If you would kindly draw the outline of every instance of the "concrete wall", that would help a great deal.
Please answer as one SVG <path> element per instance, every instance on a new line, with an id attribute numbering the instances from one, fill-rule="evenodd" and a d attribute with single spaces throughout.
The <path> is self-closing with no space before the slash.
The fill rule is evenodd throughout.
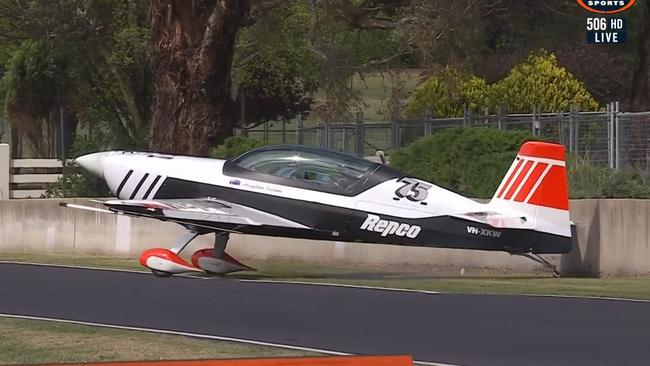
<path id="1" fill-rule="evenodd" d="M 56 199 L 0 201 L 0 251 L 24 251 L 135 256 L 145 249 L 153 247 L 171 247 L 183 232 L 182 226 L 149 219 L 133 218 L 59 207 Z M 289 260 L 327 263 L 434 268 L 456 274 L 461 268 L 503 271 L 522 271 L 539 270 L 540 266 L 529 260 L 504 253 L 430 248 L 417 248 L 384 245 L 300 240 L 271 237 L 232 235 L 228 248 L 229 253 L 239 259 L 276 260 Z M 562 256 L 549 256 L 552 261 L 559 264 L 561 271 L 589 275 L 650 275 L 650 200 L 573 200 L 571 204 L 571 216 L 576 225 L 578 243 L 572 253 Z M 196 249 L 211 246 L 211 236 L 198 237 L 184 253 L 189 256 Z M 85 199 L 67 199 L 66 202 L 89 204 Z"/>

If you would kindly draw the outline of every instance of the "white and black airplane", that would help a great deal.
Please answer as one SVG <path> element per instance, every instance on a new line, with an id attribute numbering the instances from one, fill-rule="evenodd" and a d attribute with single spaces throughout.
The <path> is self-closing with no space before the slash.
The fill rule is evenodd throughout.
<path id="1" fill-rule="evenodd" d="M 116 199 L 102 201 L 106 209 L 68 204 L 64 206 L 150 218 L 178 223 L 187 229 L 187 234 L 175 247 L 150 249 L 142 253 L 140 262 L 159 276 L 195 271 L 223 274 L 249 268 L 228 255 L 225 250 L 230 233 L 337 241 L 502 251 L 525 256 L 552 267 L 540 254 L 569 252 L 572 247 L 566 172 L 563 146 L 544 142 L 528 142 L 523 145 L 492 199 L 487 204 L 478 202 L 378 163 L 338 152 L 304 146 L 271 146 L 255 149 L 231 160 L 224 160 L 141 152 L 112 151 L 89 154 L 75 159 L 78 164 L 106 181 Z M 214 248 L 196 251 L 190 264 L 178 255 L 193 238 L 215 232 Z"/>

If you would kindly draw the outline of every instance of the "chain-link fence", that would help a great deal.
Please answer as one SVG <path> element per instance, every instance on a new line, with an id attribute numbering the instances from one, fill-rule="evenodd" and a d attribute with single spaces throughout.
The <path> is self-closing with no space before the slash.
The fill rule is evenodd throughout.
<path id="1" fill-rule="evenodd" d="M 527 131 L 536 136 L 565 145 L 568 150 L 593 163 L 617 169 L 629 167 L 643 171 L 650 171 L 650 112 L 620 112 L 618 102 L 608 103 L 606 111 L 594 112 L 580 112 L 574 109 L 549 113 L 536 112 L 529 114 L 496 114 L 472 115 L 468 113 L 463 117 L 451 118 L 428 118 L 387 122 L 365 122 L 361 116 L 353 123 L 318 123 L 312 127 L 304 127 L 304 122 L 300 119 L 263 125 L 247 131 L 248 136 L 278 144 L 297 144 L 318 146 L 360 155 L 371 155 L 380 150 L 387 152 L 402 148 L 423 136 L 433 134 L 442 129 L 461 126 L 477 128 L 492 128 Z"/>

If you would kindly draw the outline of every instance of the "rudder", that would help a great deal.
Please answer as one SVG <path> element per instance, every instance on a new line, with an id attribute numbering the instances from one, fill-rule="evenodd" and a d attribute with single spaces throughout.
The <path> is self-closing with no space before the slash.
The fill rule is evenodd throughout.
<path id="1" fill-rule="evenodd" d="M 567 179 L 564 147 L 558 144 L 535 141 L 523 143 L 516 157 L 498 188 L 489 204 L 490 208 L 505 214 L 515 214 L 524 216 L 529 220 L 523 228 L 530 228 L 534 230 L 564 236 L 571 236 L 571 223 L 569 217 L 568 185 Z"/>

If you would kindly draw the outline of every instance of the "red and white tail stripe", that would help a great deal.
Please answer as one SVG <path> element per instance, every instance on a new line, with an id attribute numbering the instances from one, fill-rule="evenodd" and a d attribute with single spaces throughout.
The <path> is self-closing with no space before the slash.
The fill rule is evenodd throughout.
<path id="1" fill-rule="evenodd" d="M 562 145 L 540 142 L 527 142 L 521 148 L 516 159 L 498 188 L 493 199 L 517 202 L 563 210 L 568 210 L 568 194 L 565 163 L 564 158 L 564 149 Z"/>

